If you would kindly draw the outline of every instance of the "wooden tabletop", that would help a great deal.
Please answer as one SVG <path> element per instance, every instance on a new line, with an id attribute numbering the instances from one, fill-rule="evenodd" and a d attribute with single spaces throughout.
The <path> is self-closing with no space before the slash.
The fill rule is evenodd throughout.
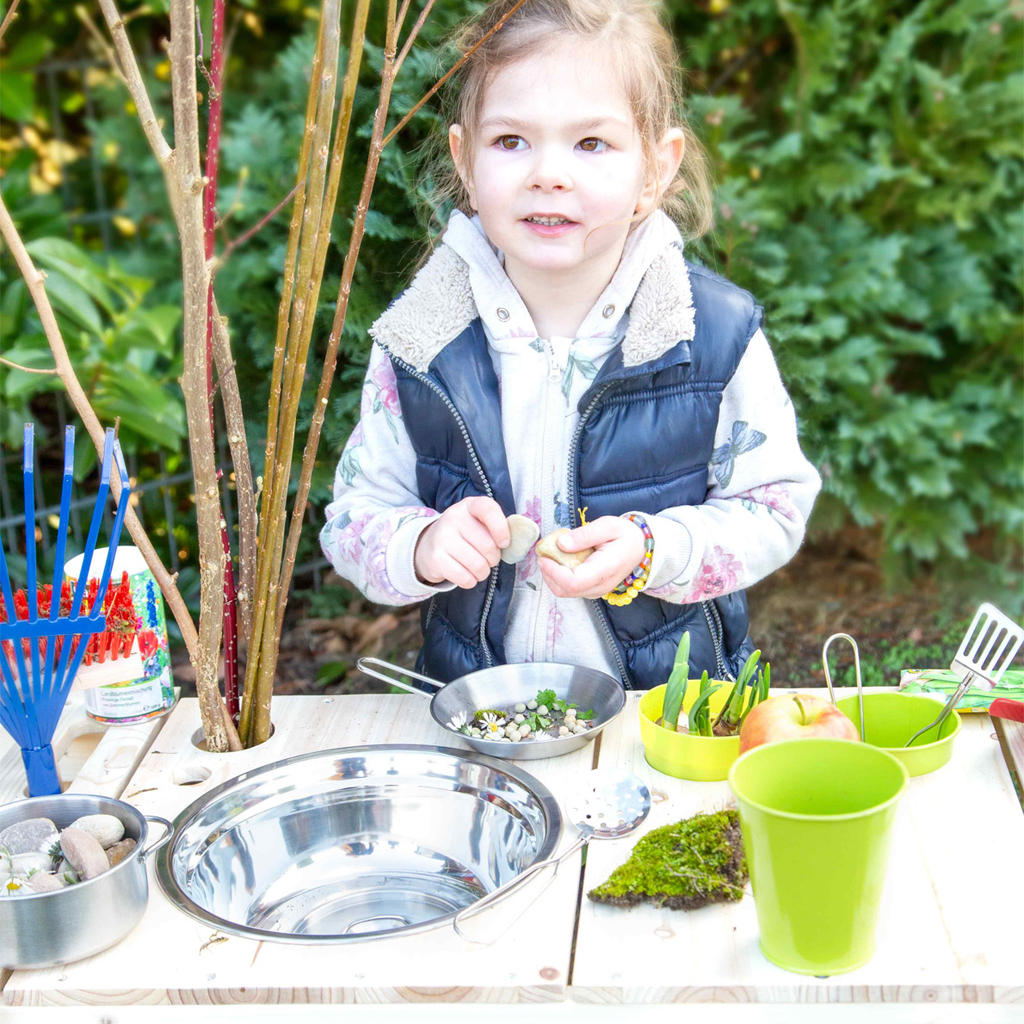
<path id="1" fill-rule="evenodd" d="M 796 1003 L 904 1003 L 907 1017 L 879 1015 L 879 1020 L 918 1020 L 913 1004 L 1010 1008 L 1024 1002 L 1024 890 L 1019 881 L 1019 858 L 1024 846 L 1024 817 L 1007 765 L 1024 732 L 995 728 L 987 715 L 965 715 L 951 763 L 931 776 L 911 779 L 898 816 L 876 957 L 857 972 L 822 980 L 792 974 L 771 965 L 759 951 L 753 899 L 687 913 L 642 907 L 627 912 L 594 905 L 583 895 L 623 862 L 645 831 L 731 802 L 727 783 L 699 784 L 671 779 L 646 766 L 640 741 L 635 693 L 624 711 L 596 742 L 561 758 L 520 763 L 561 798 L 578 775 L 596 765 L 627 767 L 646 780 L 654 799 L 651 815 L 636 833 L 621 840 L 591 843 L 585 870 L 576 854 L 534 904 L 493 946 L 478 946 L 459 939 L 450 928 L 344 947 L 291 946 L 218 934 L 179 911 L 164 897 L 151 872 L 150 901 L 142 923 L 119 945 L 86 960 L 52 969 L 14 972 L 3 988 L 3 1002 L 14 1007 L 69 1005 L 140 1007 L 144 1004 L 375 1003 L 557 1002 L 566 1000 L 599 1018 L 611 1008 L 584 1004 L 708 1002 L 791 1004 L 795 1020 L 809 1020 Z M 419 743 L 457 746 L 454 736 L 434 725 L 423 699 L 411 696 L 276 697 L 272 713 L 277 732 L 263 747 L 227 755 L 207 754 L 191 744 L 200 719 L 196 700 L 180 701 L 120 796 L 143 811 L 172 818 L 201 794 L 244 770 L 304 752 L 369 743 Z M 972 1018 L 1003 1021 L 1003 1014 Z M 562 849 L 573 840 L 568 825 Z"/>

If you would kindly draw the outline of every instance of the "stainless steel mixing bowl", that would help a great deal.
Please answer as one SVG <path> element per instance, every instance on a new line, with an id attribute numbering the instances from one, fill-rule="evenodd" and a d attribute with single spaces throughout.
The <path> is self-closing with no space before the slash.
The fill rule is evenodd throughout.
<path id="1" fill-rule="evenodd" d="M 381 745 L 335 749 L 286 759 L 232 779 L 201 797 L 178 816 L 172 841 L 162 850 L 156 868 L 162 891 L 181 909 L 219 931 L 265 940 L 316 943 L 341 943 L 416 932 L 448 924 L 457 912 L 555 851 L 562 830 L 562 815 L 552 793 L 531 775 L 502 761 L 435 746 Z"/>

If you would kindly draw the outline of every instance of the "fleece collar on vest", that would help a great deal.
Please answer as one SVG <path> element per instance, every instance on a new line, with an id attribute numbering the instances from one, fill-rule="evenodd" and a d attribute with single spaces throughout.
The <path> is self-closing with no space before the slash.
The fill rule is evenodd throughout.
<path id="1" fill-rule="evenodd" d="M 391 353 L 423 373 L 442 349 L 479 317 L 471 288 L 469 265 L 449 246 L 442 243 L 403 293 L 370 328 L 371 337 Z M 623 366 L 630 367 L 659 358 L 683 340 L 693 341 L 695 328 L 693 303 L 688 272 L 680 247 L 672 245 L 654 259 L 640 282 L 629 308 L 629 322 L 621 347 Z"/>

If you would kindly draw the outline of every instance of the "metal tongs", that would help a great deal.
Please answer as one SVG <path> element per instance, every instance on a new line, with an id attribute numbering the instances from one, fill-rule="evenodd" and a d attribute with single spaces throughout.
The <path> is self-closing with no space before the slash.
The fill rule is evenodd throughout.
<path id="1" fill-rule="evenodd" d="M 854 638 L 847 633 L 836 633 L 829 637 L 824 644 L 822 652 L 822 662 L 826 682 L 833 705 L 837 705 L 834 692 L 827 658 L 829 647 L 834 640 L 841 639 L 848 641 L 853 649 L 859 711 L 859 731 L 861 742 L 865 740 L 863 689 L 858 646 Z"/>

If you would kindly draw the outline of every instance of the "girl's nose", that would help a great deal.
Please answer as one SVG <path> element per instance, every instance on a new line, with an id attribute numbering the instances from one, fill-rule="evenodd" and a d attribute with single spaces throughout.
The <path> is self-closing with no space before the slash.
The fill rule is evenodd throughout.
<path id="1" fill-rule="evenodd" d="M 537 158 L 531 169 L 530 186 L 531 190 L 547 191 L 571 189 L 573 184 L 568 161 L 563 153 L 554 151 L 549 147 L 538 150 Z"/>

